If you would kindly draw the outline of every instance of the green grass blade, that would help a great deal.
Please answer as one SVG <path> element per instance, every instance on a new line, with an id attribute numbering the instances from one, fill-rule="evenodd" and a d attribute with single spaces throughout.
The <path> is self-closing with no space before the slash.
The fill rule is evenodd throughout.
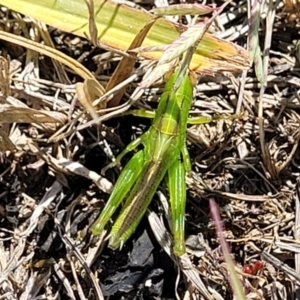
<path id="1" fill-rule="evenodd" d="M 84 0 L 71 0 L 67 1 L 61 0 L 0 0 L 0 4 L 8 7 L 16 11 L 34 18 L 54 27 L 84 37 L 89 33 L 89 15 L 87 6 Z M 100 42 L 110 47 L 125 51 L 133 41 L 135 37 L 148 21 L 155 17 L 152 14 L 110 1 L 99 0 L 95 2 L 95 18 Z M 248 68 L 248 55 L 246 50 L 232 43 L 218 39 L 209 34 L 205 34 L 197 49 L 192 61 L 191 68 L 199 72 L 210 74 L 214 72 L 226 71 L 239 72 Z M 185 28 L 161 18 L 157 20 L 144 41 L 143 46 L 167 45 L 172 43 L 179 36 L 179 32 Z M 153 60 L 157 60 L 161 56 L 161 52 L 147 52 L 140 55 Z"/>

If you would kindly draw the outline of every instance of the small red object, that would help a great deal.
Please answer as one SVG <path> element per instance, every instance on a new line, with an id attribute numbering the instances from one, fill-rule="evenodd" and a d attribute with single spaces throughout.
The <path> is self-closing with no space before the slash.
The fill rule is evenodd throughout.
<path id="1" fill-rule="evenodd" d="M 246 264 L 243 268 L 243 272 L 247 274 L 253 275 L 253 269 L 252 265 L 247 264 L 247 266 Z"/>
<path id="2" fill-rule="evenodd" d="M 256 271 L 256 273 L 263 268 L 263 262 L 259 260 L 257 260 L 254 265 L 254 267 Z"/>
<path id="3" fill-rule="evenodd" d="M 246 264 L 243 268 L 243 272 L 247 274 L 254 275 L 256 275 L 258 271 L 262 269 L 263 267 L 263 262 L 259 260 L 258 260 L 253 264 L 254 263 L 250 264 Z"/>

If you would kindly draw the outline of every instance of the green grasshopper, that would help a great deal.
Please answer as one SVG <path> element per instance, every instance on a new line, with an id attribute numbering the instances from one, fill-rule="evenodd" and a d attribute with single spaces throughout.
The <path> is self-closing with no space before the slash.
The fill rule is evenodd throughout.
<path id="1" fill-rule="evenodd" d="M 162 180 L 167 172 L 171 207 L 172 229 L 174 237 L 174 245 L 173 250 L 175 255 L 179 256 L 185 253 L 185 241 L 184 226 L 186 198 L 186 188 L 185 177 L 191 170 L 191 164 L 186 145 L 186 131 L 188 123 L 195 124 L 207 123 L 211 121 L 210 117 L 188 118 L 193 98 L 193 81 L 187 71 L 182 78 L 179 66 L 166 83 L 164 91 L 160 99 L 155 115 L 148 111 L 130 111 L 134 116 L 155 117 L 149 130 L 136 140 L 129 144 L 125 150 L 117 157 L 116 161 L 105 168 L 106 169 L 119 163 L 123 156 L 130 151 L 134 150 L 139 144 L 143 142 L 144 148 L 136 153 L 127 164 L 123 170 L 106 205 L 98 218 L 92 226 L 92 233 L 96 235 L 100 234 L 122 201 L 126 200 L 119 216 L 114 224 L 110 233 L 109 247 L 115 249 L 122 246 L 134 232 L 150 203 Z"/>

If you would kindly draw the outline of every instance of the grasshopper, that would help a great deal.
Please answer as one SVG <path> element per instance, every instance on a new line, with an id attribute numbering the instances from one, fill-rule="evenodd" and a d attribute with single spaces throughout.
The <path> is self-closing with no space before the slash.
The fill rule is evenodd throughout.
<path id="1" fill-rule="evenodd" d="M 109 247 L 115 249 L 122 246 L 134 232 L 150 203 L 163 178 L 167 175 L 171 207 L 172 229 L 174 240 L 173 250 L 175 255 L 179 256 L 185 253 L 185 224 L 186 186 L 185 177 L 187 173 L 191 172 L 191 164 L 186 145 L 186 134 L 187 124 L 201 124 L 210 122 L 213 118 L 207 117 L 189 118 L 189 111 L 191 107 L 193 96 L 193 79 L 187 70 L 183 75 L 179 66 L 165 84 L 164 91 L 160 99 L 156 113 L 147 111 L 133 110 L 131 115 L 147 117 L 155 117 L 149 130 L 127 146 L 125 150 L 117 157 L 116 161 L 109 165 L 105 169 L 116 165 L 127 152 L 134 150 L 141 142 L 144 147 L 134 155 L 124 168 L 119 177 L 112 193 L 106 205 L 98 218 L 92 226 L 92 233 L 96 235 L 100 234 L 122 201 L 126 201 L 119 215 L 110 232 Z"/>

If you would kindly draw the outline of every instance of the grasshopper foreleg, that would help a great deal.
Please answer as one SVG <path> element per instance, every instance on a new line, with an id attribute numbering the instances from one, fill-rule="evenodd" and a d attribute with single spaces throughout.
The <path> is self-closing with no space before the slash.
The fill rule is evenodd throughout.
<path id="1" fill-rule="evenodd" d="M 137 139 L 132 142 L 118 155 L 116 159 L 101 170 L 101 173 L 104 174 L 108 169 L 113 167 L 119 164 L 123 157 L 128 153 L 134 150 L 138 145 L 142 143 L 148 138 L 149 133 L 148 131 L 143 134 Z"/>

